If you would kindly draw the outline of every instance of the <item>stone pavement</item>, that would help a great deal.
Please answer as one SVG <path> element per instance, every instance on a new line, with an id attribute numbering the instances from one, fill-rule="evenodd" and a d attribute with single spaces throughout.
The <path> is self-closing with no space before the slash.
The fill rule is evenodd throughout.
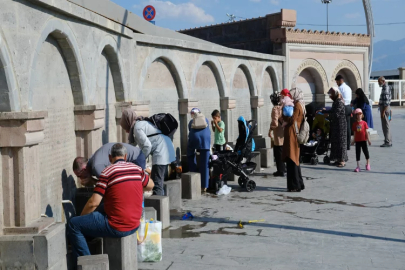
<path id="1" fill-rule="evenodd" d="M 182 213 L 173 213 L 171 228 L 165 232 L 163 243 L 163 262 L 151 264 L 145 263 L 140 264 L 139 269 L 183 270 L 218 269 L 222 270 L 235 269 L 309 269 L 343 269 L 347 270 L 370 269 L 405 269 L 405 199 L 404 195 L 405 185 L 404 147 L 405 109 L 394 109 L 392 127 L 394 148 L 379 148 L 382 141 L 382 132 L 377 110 L 374 109 L 374 125 L 381 137 L 373 139 L 370 149 L 372 171 L 356 173 L 352 172 L 355 167 L 355 152 L 353 147 L 349 154 L 349 161 L 344 169 L 320 164 L 316 166 L 303 165 L 306 189 L 300 193 L 286 193 L 286 178 L 274 178 L 271 174 L 275 169 L 267 170 L 254 178 L 258 186 L 254 192 L 248 193 L 240 190 L 236 183 L 231 182 L 234 190 L 231 194 L 224 196 L 205 195 L 200 201 L 184 201 L 183 208 L 184 212 L 191 211 L 196 218 L 192 221 L 181 221 L 178 216 Z M 246 225 L 241 229 L 236 225 L 240 220 L 245 221 L 265 218 L 264 222 Z"/>

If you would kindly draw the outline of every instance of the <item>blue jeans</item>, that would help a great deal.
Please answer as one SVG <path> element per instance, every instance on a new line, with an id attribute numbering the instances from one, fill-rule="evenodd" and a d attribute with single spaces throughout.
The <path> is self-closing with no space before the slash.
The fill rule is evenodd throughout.
<path id="1" fill-rule="evenodd" d="M 72 251 L 75 261 L 74 265 L 78 264 L 77 263 L 77 257 L 91 255 L 86 241 L 85 237 L 106 237 L 121 238 L 132 234 L 136 232 L 138 228 L 127 232 L 118 231 L 111 227 L 106 216 L 105 212 L 100 212 L 96 211 L 87 215 L 75 217 L 71 218 L 68 223 L 68 235 L 70 242 L 72 246 Z"/>
<path id="2" fill-rule="evenodd" d="M 201 176 L 201 186 L 204 190 L 204 188 L 208 188 L 209 184 L 209 161 L 210 153 L 209 149 L 198 149 L 198 150 L 200 154 L 200 166 L 199 170 L 197 169 L 195 149 L 188 148 L 187 150 L 187 154 L 189 170 L 191 172 L 200 172 Z"/>

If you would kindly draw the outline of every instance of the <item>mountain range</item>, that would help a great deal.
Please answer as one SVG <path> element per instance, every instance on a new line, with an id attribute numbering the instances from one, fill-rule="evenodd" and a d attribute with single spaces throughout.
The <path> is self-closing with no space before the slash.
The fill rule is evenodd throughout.
<path id="1" fill-rule="evenodd" d="M 373 71 L 388 70 L 396 69 L 399 67 L 405 67 L 405 39 L 395 41 L 389 40 L 384 40 L 374 43 L 374 49 L 373 64 L 372 69 Z"/>

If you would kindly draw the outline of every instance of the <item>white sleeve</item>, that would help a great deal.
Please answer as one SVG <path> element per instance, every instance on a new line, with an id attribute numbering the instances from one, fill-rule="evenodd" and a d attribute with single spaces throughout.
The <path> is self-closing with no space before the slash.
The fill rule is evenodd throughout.
<path id="1" fill-rule="evenodd" d="M 138 130 L 135 126 L 134 131 L 134 133 L 135 139 L 138 145 L 141 149 L 146 158 L 148 157 L 151 151 L 152 147 L 151 143 L 149 139 L 145 133 L 143 129 L 139 128 Z"/>

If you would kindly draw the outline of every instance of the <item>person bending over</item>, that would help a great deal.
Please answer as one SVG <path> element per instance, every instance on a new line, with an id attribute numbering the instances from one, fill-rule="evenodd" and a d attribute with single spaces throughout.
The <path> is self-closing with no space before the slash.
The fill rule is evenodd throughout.
<path id="1" fill-rule="evenodd" d="M 72 252 L 75 259 L 75 265 L 77 262 L 77 257 L 91 255 L 86 241 L 85 237 L 108 237 L 121 238 L 135 233 L 139 227 L 142 210 L 143 191 L 149 191 L 153 189 L 154 183 L 144 171 L 141 167 L 127 161 L 128 156 L 126 147 L 122 144 L 118 143 L 112 146 L 109 158 L 111 165 L 105 168 L 100 175 L 92 196 L 88 201 L 83 210 L 80 216 L 71 218 L 68 223 L 68 235 L 72 248 Z M 95 210 L 104 197 L 104 209 L 95 212 Z"/>

